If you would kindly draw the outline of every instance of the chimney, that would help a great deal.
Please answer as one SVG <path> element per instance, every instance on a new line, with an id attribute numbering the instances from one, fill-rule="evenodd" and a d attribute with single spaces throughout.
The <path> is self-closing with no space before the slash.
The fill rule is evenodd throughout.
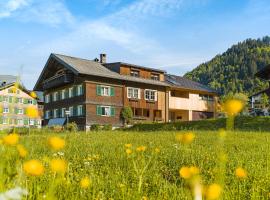
<path id="1" fill-rule="evenodd" d="M 106 54 L 100 54 L 100 63 L 106 63 Z"/>

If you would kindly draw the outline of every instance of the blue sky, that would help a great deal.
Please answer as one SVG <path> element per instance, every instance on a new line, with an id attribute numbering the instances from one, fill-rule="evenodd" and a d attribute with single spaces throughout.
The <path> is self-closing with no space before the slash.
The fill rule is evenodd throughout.
<path id="1" fill-rule="evenodd" d="M 217 54 L 222 53 L 233 44 L 248 38 L 258 38 L 270 34 L 270 5 L 269 0 L 236 0 L 232 1 L 226 0 L 0 0 L 0 64 L 1 74 L 21 74 L 23 82 L 29 89 L 33 87 L 50 53 L 54 52 L 91 59 L 98 57 L 100 53 L 107 53 L 109 62 L 120 61 L 163 69 L 170 73 L 181 75 L 191 70 L 199 64 L 208 61 Z"/>

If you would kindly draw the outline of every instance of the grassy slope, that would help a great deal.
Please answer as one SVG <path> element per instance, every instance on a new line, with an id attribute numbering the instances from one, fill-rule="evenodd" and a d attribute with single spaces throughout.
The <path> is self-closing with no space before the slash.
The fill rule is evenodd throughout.
<path id="1" fill-rule="evenodd" d="M 179 177 L 178 171 L 181 166 L 189 166 L 194 165 L 199 167 L 201 171 L 204 185 L 214 183 L 218 178 L 225 178 L 224 199 L 249 199 L 252 197 L 256 199 L 268 197 L 270 187 L 269 172 L 267 165 L 269 161 L 269 143 L 270 135 L 266 133 L 237 132 L 228 134 L 224 146 L 223 150 L 217 133 L 201 131 L 195 132 L 196 136 L 195 140 L 190 146 L 185 147 L 175 141 L 175 131 L 169 132 L 157 132 L 153 133 L 141 132 L 106 132 L 86 134 L 69 134 L 61 135 L 66 139 L 67 145 L 63 151 L 65 159 L 69 161 L 69 171 L 66 177 L 66 180 L 62 180 L 55 190 L 57 199 L 89 199 L 100 198 L 107 199 L 111 198 L 116 199 L 141 199 L 144 195 L 150 199 L 191 199 L 191 193 L 187 187 L 185 181 Z M 12 176 L 16 170 L 20 171 L 20 161 L 16 165 L 12 164 L 15 160 L 19 160 L 12 148 L 4 148 L 0 146 L 0 168 L 8 159 L 11 163 L 8 169 L 9 173 L 0 173 L 0 180 L 9 177 L 13 177 L 5 185 L 5 189 L 20 185 L 28 190 L 30 194 L 29 199 L 36 199 L 43 196 L 52 184 L 53 175 L 47 170 L 45 175 L 40 178 L 33 178 L 26 184 L 26 177 L 21 173 L 17 176 Z M 30 153 L 26 159 L 42 159 L 44 163 L 50 158 L 55 157 L 53 151 L 49 150 L 46 144 L 48 134 L 36 135 L 23 136 L 21 141 L 26 147 Z M 151 163 L 143 176 L 142 191 L 138 192 L 138 176 L 134 169 L 133 160 L 138 164 L 138 168 L 142 168 L 149 159 L 152 159 Z M 126 156 L 124 144 L 131 143 L 133 152 L 135 151 L 136 147 L 142 145 L 147 146 L 147 150 L 143 153 L 134 153 L 131 157 Z M 237 166 L 242 166 L 248 170 L 248 179 L 244 181 L 239 181 L 234 175 L 234 171 Z M 225 174 L 218 172 L 218 167 L 220 163 L 217 156 L 221 153 L 227 153 L 228 157 L 228 161 Z M 91 176 L 92 182 L 92 187 L 86 191 L 79 188 L 79 179 L 87 175 Z M 162 151 L 159 153 L 155 153 L 154 149 L 158 147 Z"/>
<path id="2" fill-rule="evenodd" d="M 139 124 L 135 125 L 131 128 L 126 130 L 143 131 L 155 131 L 164 130 L 168 131 L 175 130 L 216 130 L 227 127 L 226 126 L 226 120 L 225 118 L 222 118 L 218 119 L 213 119 L 197 121 L 186 122 L 166 123 Z M 270 131 L 270 117 L 246 117 L 240 116 L 242 117 L 237 117 L 235 120 L 235 128 L 236 130 L 245 131 Z"/>

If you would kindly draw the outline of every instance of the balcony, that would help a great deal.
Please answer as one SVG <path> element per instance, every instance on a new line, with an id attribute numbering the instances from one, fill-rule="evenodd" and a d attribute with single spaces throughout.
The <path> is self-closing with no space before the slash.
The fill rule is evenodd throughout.
<path id="1" fill-rule="evenodd" d="M 72 74 L 59 74 L 61 75 L 56 75 L 47 79 L 43 82 L 43 89 L 46 90 L 52 88 L 59 87 L 69 83 L 73 83 L 74 81 L 74 75 Z"/>

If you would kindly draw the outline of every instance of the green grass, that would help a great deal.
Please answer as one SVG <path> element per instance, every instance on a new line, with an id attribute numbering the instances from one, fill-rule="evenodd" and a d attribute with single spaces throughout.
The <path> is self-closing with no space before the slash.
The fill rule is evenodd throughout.
<path id="1" fill-rule="evenodd" d="M 216 182 L 223 185 L 220 181 L 224 179 L 223 199 L 267 199 L 269 195 L 270 184 L 269 157 L 269 143 L 270 137 L 269 133 L 251 132 L 241 132 L 229 133 L 223 144 L 216 131 L 209 132 L 201 131 L 195 132 L 196 137 L 193 143 L 188 146 L 184 146 L 175 140 L 176 131 L 151 133 L 143 132 L 120 132 L 107 132 L 71 134 L 61 134 L 60 136 L 65 138 L 67 145 L 62 151 L 69 167 L 68 171 L 64 177 L 56 177 L 50 171 L 47 163 L 51 158 L 61 157 L 47 147 L 47 138 L 52 134 L 34 134 L 20 137 L 20 142 L 29 150 L 29 155 L 23 159 L 19 158 L 14 147 L 0 146 L 0 193 L 17 186 L 27 189 L 29 194 L 27 199 L 46 199 L 50 193 L 57 199 L 140 199 L 144 196 L 150 199 L 192 199 L 192 194 L 185 180 L 179 177 L 179 167 L 195 165 L 200 169 L 203 185 L 208 185 Z M 30 159 L 39 159 L 45 164 L 46 168 L 45 174 L 40 177 L 26 177 L 21 167 L 23 162 Z M 240 165 L 248 171 L 248 178 L 244 180 L 239 180 L 234 176 L 234 171 Z M 79 184 L 80 179 L 88 175 L 92 182 L 92 186 L 86 190 L 81 188 Z M 222 153 L 227 154 L 228 159 L 225 172 L 221 171 L 219 157 Z M 129 157 L 125 152 L 125 145 L 131 142 L 133 153 Z M 146 166 L 149 161 L 150 163 L 143 174 L 136 173 L 133 163 L 139 171 Z M 136 147 L 143 145 L 147 147 L 146 152 L 136 152 Z M 160 153 L 155 153 L 155 148 L 160 148 Z M 139 186 L 140 180 L 142 184 Z"/>
<path id="2" fill-rule="evenodd" d="M 169 123 L 159 123 L 141 124 L 137 124 L 126 130 L 130 131 L 132 130 L 135 131 L 163 131 L 184 130 L 216 130 L 227 127 L 226 126 L 226 118 L 221 118 L 217 119 L 211 119 L 196 121 L 181 122 Z M 240 116 L 235 118 L 235 129 L 241 131 L 261 131 L 270 132 L 270 117 L 256 117 Z"/>

